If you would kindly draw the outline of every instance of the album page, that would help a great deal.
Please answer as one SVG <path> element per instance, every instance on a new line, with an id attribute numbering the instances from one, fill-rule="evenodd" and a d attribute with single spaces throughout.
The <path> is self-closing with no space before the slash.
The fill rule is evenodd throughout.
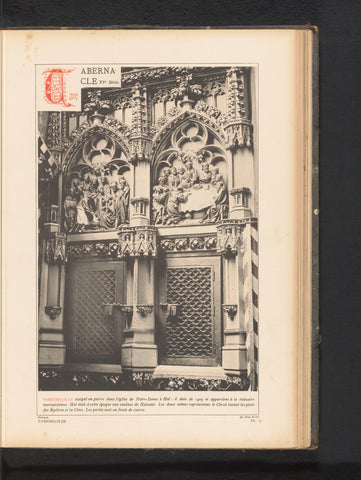
<path id="1" fill-rule="evenodd" d="M 296 224 L 299 220 L 295 196 L 299 117 L 299 50 L 310 32 L 290 29 L 225 30 L 3 30 L 2 34 L 2 445 L 6 447 L 215 448 L 292 448 L 309 446 L 309 435 L 299 436 L 299 399 L 303 392 L 298 372 L 300 341 L 296 303 L 298 296 Z"/>

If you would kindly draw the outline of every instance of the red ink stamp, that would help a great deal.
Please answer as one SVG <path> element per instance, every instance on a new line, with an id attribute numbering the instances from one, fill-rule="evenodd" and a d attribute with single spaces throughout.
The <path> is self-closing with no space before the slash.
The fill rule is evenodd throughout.
<path id="1" fill-rule="evenodd" d="M 73 71 L 75 69 L 65 69 L 55 68 L 43 72 L 45 86 L 44 93 L 44 97 L 47 103 L 60 106 L 69 107 L 74 107 L 74 105 L 68 101 L 77 99 L 77 93 L 72 93 L 69 95 L 69 99 L 67 99 L 66 88 L 66 83 L 65 76 Z"/>

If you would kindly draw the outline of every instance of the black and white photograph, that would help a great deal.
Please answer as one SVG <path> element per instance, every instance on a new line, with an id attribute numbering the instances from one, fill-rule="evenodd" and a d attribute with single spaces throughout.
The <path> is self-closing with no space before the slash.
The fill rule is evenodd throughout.
<path id="1" fill-rule="evenodd" d="M 101 74 L 111 74 L 113 66 L 105 66 L 81 68 L 80 111 L 66 111 L 77 94 L 71 94 L 67 82 L 70 69 L 50 68 L 44 74 L 44 97 L 49 105 L 47 111 L 37 111 L 38 161 L 39 304 L 38 311 L 39 333 L 39 390 L 258 390 L 258 256 L 257 75 L 257 66 L 227 65 L 121 66 L 121 81 L 101 87 Z"/>
<path id="2" fill-rule="evenodd" d="M 3 333 L 3 379 L 4 445 L 79 448 L 307 448 L 317 443 L 317 276 L 317 148 L 313 109 L 318 34 L 310 27 L 286 29 L 167 29 L 43 30 L 6 32 L 6 92 L 4 143 L 6 189 L 4 193 L 5 299 Z M 22 108 L 22 116 L 12 116 L 14 102 Z M 22 396 L 13 377 L 22 378 Z"/>

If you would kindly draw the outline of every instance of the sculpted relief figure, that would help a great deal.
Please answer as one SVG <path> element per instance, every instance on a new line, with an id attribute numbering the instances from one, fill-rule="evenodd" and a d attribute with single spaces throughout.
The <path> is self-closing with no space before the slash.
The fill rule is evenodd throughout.
<path id="1" fill-rule="evenodd" d="M 119 226 L 124 224 L 129 223 L 129 206 L 130 188 L 127 182 L 123 176 L 119 176 L 119 186 L 115 185 L 113 189 L 116 193 L 114 193 L 114 199 L 115 223 L 115 227 L 119 227 Z"/>
<path id="2" fill-rule="evenodd" d="M 202 184 L 208 184 L 211 182 L 212 174 L 210 171 L 208 163 L 204 163 L 201 168 L 202 168 L 201 172 L 199 175 L 199 182 Z"/>
<path id="3" fill-rule="evenodd" d="M 77 192 L 80 197 L 77 207 L 77 221 L 78 225 L 85 225 L 91 227 L 99 225 L 99 220 L 96 214 L 95 209 L 95 201 L 97 185 L 95 177 L 92 179 L 89 173 L 85 173 L 83 182 L 77 186 Z"/>
<path id="4" fill-rule="evenodd" d="M 187 194 L 183 192 L 183 188 L 179 186 L 174 189 L 170 191 L 168 198 L 167 207 L 167 215 L 166 224 L 176 224 L 184 218 L 184 213 L 179 210 L 179 204 L 187 201 Z"/>
<path id="5" fill-rule="evenodd" d="M 153 191 L 153 204 L 152 202 L 153 216 L 154 224 L 162 224 L 164 219 L 166 218 L 166 207 L 169 189 L 160 185 L 154 186 Z"/>
<path id="6" fill-rule="evenodd" d="M 211 205 L 207 210 L 204 218 L 204 222 L 209 223 L 213 223 L 225 218 L 226 214 L 227 214 L 228 202 L 226 187 L 223 177 L 219 173 L 219 169 L 215 168 L 212 174 L 211 184 L 215 187 L 216 191 L 216 195 Z"/>
<path id="7" fill-rule="evenodd" d="M 174 167 L 172 167 L 168 176 L 168 188 L 172 190 L 177 188 L 180 182 L 180 179 L 176 168 Z"/>
<path id="8" fill-rule="evenodd" d="M 76 231 L 77 221 L 77 202 L 74 197 L 74 193 L 73 189 L 68 189 L 67 193 L 64 200 L 64 225 L 66 231 L 71 233 Z"/>
<path id="9" fill-rule="evenodd" d="M 191 161 L 187 161 L 185 165 L 186 167 L 185 174 L 184 172 L 183 178 L 186 188 L 191 188 L 196 183 L 198 179 L 198 175 L 196 170 L 193 168 L 193 164 Z"/>
<path id="10" fill-rule="evenodd" d="M 74 178 L 71 183 L 64 201 L 64 225 L 67 232 L 80 232 L 85 230 L 108 229 L 116 228 L 123 224 L 129 223 L 129 205 L 130 189 L 128 183 L 123 175 L 112 176 L 109 171 L 104 170 L 93 173 L 86 172 L 82 178 Z"/>
<path id="11" fill-rule="evenodd" d="M 227 216 L 228 212 L 228 198 L 226 184 L 222 175 L 221 176 L 218 166 L 211 169 L 208 161 L 195 166 L 192 160 L 186 158 L 183 166 L 178 168 L 174 167 L 164 167 L 159 173 L 157 184 L 153 188 L 152 206 L 153 222 L 159 225 L 169 225 L 181 223 L 187 224 L 198 223 L 213 223 Z"/>

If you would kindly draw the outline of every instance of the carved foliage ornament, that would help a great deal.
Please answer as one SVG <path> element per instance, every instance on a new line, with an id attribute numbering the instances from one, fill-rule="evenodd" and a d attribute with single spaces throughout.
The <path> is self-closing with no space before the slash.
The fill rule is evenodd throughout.
<path id="1" fill-rule="evenodd" d="M 148 68 L 136 69 L 122 74 L 122 86 L 128 86 L 133 85 L 138 82 L 145 82 L 150 81 L 157 82 L 168 79 L 173 79 L 177 76 L 182 76 L 190 73 L 194 74 L 205 74 L 215 76 L 214 67 L 183 67 L 177 66 L 175 67 L 168 67 Z M 220 67 L 218 73 L 221 72 L 224 67 Z"/>
<path id="2" fill-rule="evenodd" d="M 198 98 L 202 95 L 202 89 L 201 85 L 193 83 L 193 74 L 186 71 L 184 73 L 176 78 L 178 86 L 171 91 L 171 98 L 183 101 L 186 99 L 188 99 L 194 102 Z"/>
<path id="3" fill-rule="evenodd" d="M 142 135 L 148 133 L 148 120 L 147 111 L 146 92 L 146 88 L 141 85 L 138 82 L 133 88 L 132 92 L 133 96 L 132 115 L 132 129 L 131 127 L 132 136 Z"/>
<path id="4" fill-rule="evenodd" d="M 155 105 L 155 103 L 160 103 L 175 100 L 174 91 L 175 87 L 175 83 L 173 81 L 171 85 L 167 84 L 167 86 L 158 87 L 154 92 L 152 96 L 152 101 Z"/>
<path id="5" fill-rule="evenodd" d="M 246 119 L 245 89 L 244 76 L 244 72 L 242 68 L 236 67 L 231 67 L 227 72 L 227 111 L 228 117 L 230 121 L 234 121 L 240 119 Z"/>
<path id="6" fill-rule="evenodd" d="M 136 308 L 137 312 L 141 314 L 141 316 L 146 316 L 151 313 L 152 313 L 153 309 L 153 305 L 139 304 L 140 305 L 136 305 Z"/>
<path id="7" fill-rule="evenodd" d="M 208 105 L 204 102 L 202 101 L 198 101 L 195 106 L 193 110 L 198 111 L 203 113 L 208 117 L 213 120 L 217 122 L 218 124 L 223 125 L 227 122 L 227 117 L 221 111 L 214 107 L 210 105 Z"/>
<path id="8" fill-rule="evenodd" d="M 160 240 L 160 247 L 163 251 L 167 252 L 178 251 L 204 251 L 215 250 L 217 245 L 217 239 L 215 235 L 214 236 L 208 235 L 210 236 L 200 236 L 168 238 L 164 238 Z"/>
<path id="9" fill-rule="evenodd" d="M 101 241 L 103 242 L 84 242 L 68 243 L 68 257 L 87 256 L 112 256 L 116 257 L 118 254 L 119 243 L 115 241 L 107 242 Z"/>
<path id="10" fill-rule="evenodd" d="M 182 67 L 161 67 L 157 68 L 146 68 L 123 73 L 122 78 L 122 85 L 131 85 L 137 82 L 143 82 L 151 80 L 156 81 L 167 78 L 167 77 L 174 78 L 174 76 L 183 74 L 188 72 L 193 69 Z"/>
<path id="11" fill-rule="evenodd" d="M 97 117 L 103 120 L 105 116 L 113 110 L 113 108 L 110 101 L 102 99 L 102 90 L 96 90 L 94 91 L 88 91 L 88 102 L 84 106 L 84 113 L 89 115 L 93 120 Z"/>

